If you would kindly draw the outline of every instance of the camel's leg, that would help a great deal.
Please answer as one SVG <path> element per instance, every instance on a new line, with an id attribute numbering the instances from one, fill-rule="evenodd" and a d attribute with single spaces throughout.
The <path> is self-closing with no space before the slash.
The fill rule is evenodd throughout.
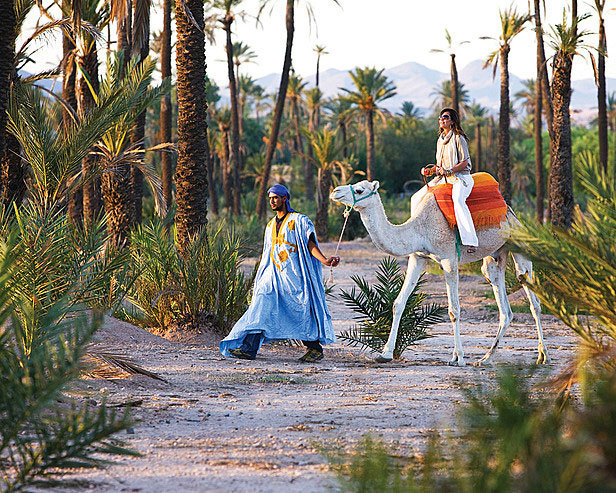
<path id="1" fill-rule="evenodd" d="M 393 305 L 393 321 L 388 340 L 384 347 L 382 354 L 376 358 L 376 362 L 386 362 L 392 360 L 398 333 L 399 324 L 408 299 L 424 269 L 427 260 L 414 254 L 410 254 L 404 282 L 398 295 Z"/>
<path id="2" fill-rule="evenodd" d="M 449 259 L 443 259 L 440 264 L 443 270 L 446 283 L 448 300 L 448 311 L 453 326 L 454 336 L 454 349 L 451 362 L 452 365 L 465 366 L 464 355 L 461 342 L 459 321 L 460 315 L 460 308 L 458 287 L 459 285 L 459 276 L 458 263 Z"/>
<path id="3" fill-rule="evenodd" d="M 508 252 L 505 248 L 498 251 L 497 258 L 490 256 L 484 258 L 481 270 L 483 274 L 492 286 L 499 312 L 499 325 L 497 334 L 489 350 L 476 365 L 481 365 L 485 363 L 491 363 L 493 355 L 502 339 L 508 326 L 510 325 L 513 315 L 507 296 L 505 280 L 505 272 Z"/>
<path id="4" fill-rule="evenodd" d="M 522 286 L 529 300 L 530 310 L 535 321 L 538 335 L 538 355 L 537 364 L 549 363 L 550 359 L 544 341 L 542 328 L 540 320 L 541 310 L 540 303 L 535 294 L 525 285 Z M 531 261 L 519 253 L 512 254 L 518 278 L 522 281 L 526 278 L 531 279 L 533 274 Z"/>

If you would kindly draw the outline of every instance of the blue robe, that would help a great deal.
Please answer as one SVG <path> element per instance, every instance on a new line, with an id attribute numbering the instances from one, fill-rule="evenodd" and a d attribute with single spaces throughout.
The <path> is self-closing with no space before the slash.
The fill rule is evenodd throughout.
<path id="1" fill-rule="evenodd" d="M 308 241 L 312 233 L 316 239 L 314 226 L 307 216 L 294 212 L 287 214 L 277 235 L 274 217 L 265 229 L 264 247 L 259 268 L 257 272 L 251 304 L 248 309 L 235 325 L 230 333 L 220 344 L 220 351 L 225 356 L 229 356 L 229 350 L 240 347 L 245 336 L 250 333 L 263 332 L 261 343 L 287 339 L 294 339 L 310 341 L 318 340 L 322 344 L 328 344 L 336 341 L 331 320 L 325 300 L 321 264 L 308 250 Z"/>

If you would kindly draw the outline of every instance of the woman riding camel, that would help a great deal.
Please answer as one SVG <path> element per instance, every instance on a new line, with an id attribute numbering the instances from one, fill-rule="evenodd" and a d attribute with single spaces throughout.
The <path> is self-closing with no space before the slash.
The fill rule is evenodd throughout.
<path id="1" fill-rule="evenodd" d="M 457 224 L 462 244 L 466 246 L 468 253 L 475 253 L 478 241 L 474 225 L 466 200 L 470 194 L 473 187 L 474 181 L 470 173 L 471 163 L 467 142 L 467 138 L 461 127 L 458 114 L 453 108 L 445 108 L 440 111 L 439 122 L 439 136 L 437 141 L 436 158 L 436 167 L 432 169 L 428 167 L 422 168 L 421 172 L 425 177 L 434 174 L 438 175 L 430 182 L 429 187 L 449 181 L 453 182 L 452 197 Z M 418 204 L 427 192 L 426 185 L 411 197 L 411 211 L 415 211 Z"/>

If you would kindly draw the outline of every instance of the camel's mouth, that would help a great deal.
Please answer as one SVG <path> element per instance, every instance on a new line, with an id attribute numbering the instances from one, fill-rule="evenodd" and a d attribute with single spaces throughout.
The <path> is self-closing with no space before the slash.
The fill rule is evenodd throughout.
<path id="1" fill-rule="evenodd" d="M 343 197 L 343 195 L 341 191 L 336 188 L 330 194 L 330 200 L 340 202 Z"/>

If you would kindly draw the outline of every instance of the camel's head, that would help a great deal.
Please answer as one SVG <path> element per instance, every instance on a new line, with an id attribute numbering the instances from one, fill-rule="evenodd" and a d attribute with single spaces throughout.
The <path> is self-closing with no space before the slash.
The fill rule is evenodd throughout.
<path id="1" fill-rule="evenodd" d="M 361 211 L 378 199 L 378 195 L 379 181 L 371 181 L 364 180 L 355 184 L 339 186 L 330 194 L 330 199 L 348 206 L 352 207 L 356 210 Z"/>

